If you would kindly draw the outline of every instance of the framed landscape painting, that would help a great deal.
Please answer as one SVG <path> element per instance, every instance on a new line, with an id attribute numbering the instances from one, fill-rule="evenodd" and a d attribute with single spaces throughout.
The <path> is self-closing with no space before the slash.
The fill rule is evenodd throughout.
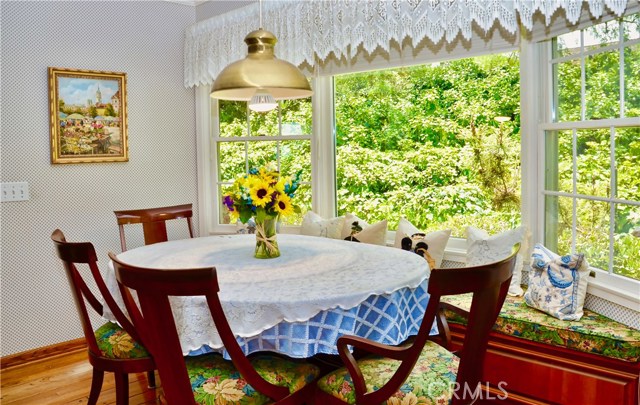
<path id="1" fill-rule="evenodd" d="M 53 164 L 128 161 L 126 81 L 126 73 L 56 68 L 50 66 L 48 70 L 49 90 L 51 158 Z"/>

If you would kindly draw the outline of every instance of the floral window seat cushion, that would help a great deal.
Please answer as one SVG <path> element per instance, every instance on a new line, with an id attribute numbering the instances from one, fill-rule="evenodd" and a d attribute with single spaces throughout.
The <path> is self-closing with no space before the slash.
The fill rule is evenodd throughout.
<path id="1" fill-rule="evenodd" d="M 526 305 L 522 297 L 512 297 L 508 296 L 498 317 L 494 330 L 500 333 L 533 341 L 604 356 L 630 362 L 638 362 L 640 358 L 640 331 L 634 329 L 588 310 L 584 310 L 584 314 L 580 321 L 562 321 Z M 468 313 L 471 303 L 471 294 L 443 297 L 441 301 Z M 446 320 L 451 323 L 466 324 L 466 317 L 449 309 L 445 309 Z"/>

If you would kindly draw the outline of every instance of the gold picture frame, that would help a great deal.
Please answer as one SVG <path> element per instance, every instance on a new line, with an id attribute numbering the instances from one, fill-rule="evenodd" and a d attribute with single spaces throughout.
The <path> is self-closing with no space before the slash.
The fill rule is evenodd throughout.
<path id="1" fill-rule="evenodd" d="M 119 162 L 128 161 L 127 108 L 126 85 L 126 73 L 58 68 L 48 67 L 49 92 L 51 161 L 54 164 L 108 162 Z"/>

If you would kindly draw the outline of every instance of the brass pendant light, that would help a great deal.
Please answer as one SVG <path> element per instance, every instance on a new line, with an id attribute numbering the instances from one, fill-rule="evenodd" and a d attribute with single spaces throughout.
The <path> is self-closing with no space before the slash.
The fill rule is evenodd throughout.
<path id="1" fill-rule="evenodd" d="M 267 111 L 276 107 L 275 100 L 296 99 L 310 97 L 313 93 L 308 80 L 298 68 L 289 62 L 275 58 L 274 49 L 277 40 L 274 34 L 261 28 L 249 33 L 244 40 L 248 47 L 248 55 L 243 59 L 232 63 L 221 71 L 214 82 L 211 97 L 225 100 L 248 101 L 251 108 L 257 111 Z M 262 27 L 262 5 L 260 1 L 260 24 Z"/>

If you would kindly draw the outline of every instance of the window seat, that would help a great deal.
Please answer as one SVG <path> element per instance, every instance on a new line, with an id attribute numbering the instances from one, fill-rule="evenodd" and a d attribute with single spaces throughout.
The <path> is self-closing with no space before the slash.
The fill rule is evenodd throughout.
<path id="1" fill-rule="evenodd" d="M 563 321 L 528 306 L 521 297 L 513 297 L 508 295 L 494 327 L 496 332 L 542 343 L 618 359 L 629 362 L 638 362 L 640 358 L 640 332 L 620 323 L 588 310 L 584 310 L 584 315 L 580 321 Z M 445 306 L 445 317 L 449 323 L 467 324 L 464 312 L 468 313 L 471 303 L 471 295 L 463 295 L 443 297 L 442 301 L 452 307 Z M 454 308 L 458 309 L 457 313 Z"/>
<path id="2" fill-rule="evenodd" d="M 491 334 L 485 363 L 483 380 L 490 384 L 490 393 L 501 399 L 501 404 L 560 404 L 637 405 L 639 398 L 640 374 L 640 331 L 634 329 L 586 309 L 581 321 L 562 321 L 526 305 L 522 297 L 507 297 Z M 442 306 L 450 330 L 452 349 L 461 349 L 471 300 L 471 295 L 442 297 Z M 508 397 L 502 400 L 506 391 Z"/>

